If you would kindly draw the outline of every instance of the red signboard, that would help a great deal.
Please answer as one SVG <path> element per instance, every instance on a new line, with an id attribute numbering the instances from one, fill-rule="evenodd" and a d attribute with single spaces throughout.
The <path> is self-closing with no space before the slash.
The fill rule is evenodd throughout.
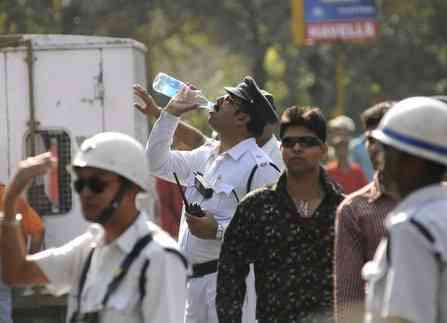
<path id="1" fill-rule="evenodd" d="M 295 41 L 299 44 L 312 44 L 318 42 L 347 42 L 366 41 L 375 39 L 378 33 L 377 12 L 374 0 L 292 0 L 292 25 Z"/>
<path id="2" fill-rule="evenodd" d="M 305 26 L 305 43 L 310 44 L 316 42 L 328 42 L 344 40 L 345 41 L 352 41 L 371 40 L 376 38 L 378 30 L 378 23 L 372 19 L 367 21 L 363 20 L 361 21 L 339 22 L 315 23 L 307 23 Z"/>

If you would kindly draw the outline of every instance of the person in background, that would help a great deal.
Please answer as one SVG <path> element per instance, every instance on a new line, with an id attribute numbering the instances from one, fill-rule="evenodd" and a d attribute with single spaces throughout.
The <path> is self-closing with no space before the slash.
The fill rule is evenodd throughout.
<path id="1" fill-rule="evenodd" d="M 365 144 L 366 138 L 363 132 L 362 134 L 352 139 L 349 144 L 349 160 L 354 163 L 358 164 L 367 178 L 369 183 L 373 178 L 375 170 L 372 164 Z"/>
<path id="2" fill-rule="evenodd" d="M 43 246 L 44 239 L 45 235 L 45 228 L 43 222 L 41 218 L 37 213 L 26 201 L 26 200 L 20 197 L 17 202 L 17 210 L 22 216 L 22 221 L 21 223 L 24 240 L 28 248 L 29 253 L 32 254 L 40 251 Z M 3 212 L 3 199 L 6 187 L 3 183 L 0 183 L 0 211 Z"/>
<path id="3" fill-rule="evenodd" d="M 363 269 L 363 276 L 367 281 L 365 322 L 372 323 L 434 323 L 447 322 L 447 272 L 444 267 L 447 262 L 447 188 L 440 184 L 447 168 L 447 104 L 431 98 L 423 97 L 413 97 L 398 102 L 382 119 L 377 129 L 372 132 L 372 137 L 380 143 L 384 156 L 384 177 L 389 183 L 391 194 L 401 200 L 394 210 L 386 218 L 386 228 L 387 234 L 378 247 L 373 261 L 367 263 Z"/>
<path id="4" fill-rule="evenodd" d="M 216 305 L 220 322 L 241 322 L 243 301 L 246 288 L 245 280 L 250 268 L 250 264 L 254 263 L 255 281 L 257 292 L 256 317 L 259 323 L 274 322 L 331 322 L 333 295 L 333 273 L 334 229 L 336 208 L 343 198 L 341 190 L 326 174 L 320 163 L 327 150 L 326 139 L 326 122 L 319 108 L 305 107 L 289 107 L 282 115 L 280 125 L 281 151 L 286 168 L 279 179 L 274 185 L 256 190 L 246 196 L 238 206 L 235 214 L 226 232 L 219 260 Z"/>
<path id="5" fill-rule="evenodd" d="M 383 161 L 378 142 L 372 137 L 371 133 L 378 125 L 383 116 L 392 106 L 395 102 L 383 102 L 370 107 L 361 114 L 361 118 L 364 129 L 364 136 L 366 140 L 366 148 L 375 170 L 374 178 L 371 183 L 347 196 L 337 210 L 334 265 L 335 291 L 335 317 L 337 323 L 361 322 L 364 314 L 365 283 L 361 276 L 361 271 L 364 264 L 372 259 L 379 243 L 385 234 L 384 221 L 385 217 L 395 206 L 397 202 L 387 191 L 381 168 Z"/>
<path id="6" fill-rule="evenodd" d="M 30 254 L 40 251 L 43 245 L 45 233 L 45 229 L 42 221 L 40 217 L 36 212 L 23 198 L 19 198 L 17 202 L 17 212 L 22 215 L 21 230 Z M 3 280 L 0 280 L 0 322 L 12 323 L 12 308 L 11 289 L 4 284 Z M 3 183 L 0 183 L 0 211 L 3 212 L 3 200 L 6 187 Z M 0 257 L 0 263 L 2 260 L 0 255 Z"/>
<path id="7" fill-rule="evenodd" d="M 184 186 L 179 186 L 175 183 L 170 182 L 155 176 L 155 188 L 157 196 L 156 205 L 158 217 L 157 218 L 161 228 L 170 234 L 173 238 L 177 240 L 178 236 L 182 211 L 183 206 L 183 202 L 180 190 L 184 190 Z M 192 148 L 186 145 L 183 141 L 179 141 L 175 135 L 174 140 L 173 147 L 178 150 L 191 150 Z"/>
<path id="8" fill-rule="evenodd" d="M 182 319 L 186 290 L 187 264 L 172 238 L 147 219 L 148 215 L 137 209 L 136 202 L 149 188 L 148 163 L 142 145 L 134 139 L 121 133 L 105 132 L 96 135 L 84 141 L 71 164 L 75 190 L 79 195 L 83 215 L 86 220 L 92 223 L 86 232 L 61 247 L 53 248 L 31 255 L 27 255 L 21 230 L 20 219 L 16 214 L 18 199 L 25 188 L 37 176 L 47 174 L 56 164 L 50 152 L 31 157 L 19 163 L 17 170 L 6 189 L 4 197 L 4 217 L 1 223 L 2 276 L 6 283 L 12 285 L 48 285 L 55 294 L 60 295 L 68 292 L 67 322 L 130 323 L 179 323 Z"/>
<path id="9" fill-rule="evenodd" d="M 346 194 L 348 194 L 366 185 L 368 181 L 360 167 L 356 164 L 349 161 L 348 154 L 348 149 L 350 140 L 355 129 L 355 125 L 351 118 L 342 115 L 333 119 L 328 122 L 329 134 L 329 143 L 333 146 L 335 155 L 335 160 L 331 161 L 326 165 L 326 169 L 330 177 L 336 181 L 343 189 Z"/>

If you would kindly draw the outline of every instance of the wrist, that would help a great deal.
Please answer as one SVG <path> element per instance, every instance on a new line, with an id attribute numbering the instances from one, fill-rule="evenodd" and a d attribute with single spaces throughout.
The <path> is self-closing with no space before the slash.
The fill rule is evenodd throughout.
<path id="1" fill-rule="evenodd" d="M 162 110 L 162 108 L 158 106 L 155 106 L 154 109 L 154 111 L 155 109 L 154 114 L 156 118 L 160 117 Z"/>
<path id="2" fill-rule="evenodd" d="M 1 218 L 8 215 L 9 214 L 15 214 L 16 206 L 18 201 L 20 197 L 20 192 L 15 192 L 14 190 L 10 190 L 9 186 L 5 191 L 3 198 L 3 212 L 0 212 Z"/>
<path id="3" fill-rule="evenodd" d="M 171 105 L 172 99 L 168 104 L 163 110 L 172 115 L 177 116 L 175 117 L 180 117 L 182 113 L 182 111 L 178 109 L 172 104 Z"/>
<path id="4" fill-rule="evenodd" d="M 5 217 L 3 213 L 1 211 L 0 214 L 0 224 L 3 226 L 20 226 L 22 219 L 22 215 L 19 213 L 11 217 Z"/>
<path id="5" fill-rule="evenodd" d="M 160 116 L 163 109 L 159 106 L 155 104 L 151 104 L 147 103 L 145 109 L 145 110 L 147 117 L 150 117 L 157 118 Z"/>

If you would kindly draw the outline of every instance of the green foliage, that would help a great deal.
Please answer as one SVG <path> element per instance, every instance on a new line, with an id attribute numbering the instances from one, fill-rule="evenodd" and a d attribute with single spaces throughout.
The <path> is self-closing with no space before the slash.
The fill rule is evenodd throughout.
<path id="1" fill-rule="evenodd" d="M 204 94 L 212 99 L 222 94 L 223 86 L 238 84 L 244 75 L 253 75 L 259 84 L 272 93 L 278 106 L 283 108 L 292 105 L 314 105 L 322 107 L 328 117 L 335 104 L 335 45 L 320 45 L 298 48 L 292 43 L 290 28 L 290 2 L 269 0 L 220 1 L 198 0 L 169 1 L 165 0 L 91 0 L 2 0 L 0 4 L 0 33 L 60 33 L 102 35 L 134 38 L 146 44 L 148 51 L 148 80 L 161 71 L 170 73 L 203 89 Z M 341 44 L 345 57 L 343 82 L 346 90 L 345 112 L 355 118 L 367 107 L 378 101 L 386 99 L 398 99 L 413 95 L 446 94 L 447 87 L 447 0 L 422 0 L 388 1 L 381 0 L 377 2 L 380 10 L 380 36 L 375 42 L 362 44 Z M 208 132 L 204 113 L 197 113 L 190 116 L 191 122 Z M 163 104 L 165 98 L 155 97 Z"/>

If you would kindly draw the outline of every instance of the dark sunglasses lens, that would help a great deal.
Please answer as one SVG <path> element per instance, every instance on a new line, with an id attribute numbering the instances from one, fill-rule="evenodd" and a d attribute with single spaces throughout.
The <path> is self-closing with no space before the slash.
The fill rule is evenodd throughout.
<path id="1" fill-rule="evenodd" d="M 74 183 L 74 189 L 75 189 L 77 193 L 81 193 L 85 186 L 86 186 L 93 192 L 97 194 L 102 193 L 104 190 L 106 183 L 98 179 L 93 177 L 94 178 L 82 179 L 77 179 Z"/>
<path id="2" fill-rule="evenodd" d="M 318 137 L 308 136 L 306 137 L 289 137 L 283 138 L 282 143 L 283 146 L 287 148 L 292 148 L 298 143 L 299 143 L 301 147 L 307 148 L 321 145 L 321 142 Z"/>
<path id="3" fill-rule="evenodd" d="M 313 136 L 309 137 L 302 137 L 302 142 L 299 143 L 305 147 L 312 147 L 321 145 L 321 141 L 316 137 L 312 137 Z"/>
<path id="4" fill-rule="evenodd" d="M 282 139 L 282 145 L 287 148 L 289 148 L 293 147 L 296 143 L 297 142 L 293 139 L 295 138 L 289 137 L 287 137 Z"/>

